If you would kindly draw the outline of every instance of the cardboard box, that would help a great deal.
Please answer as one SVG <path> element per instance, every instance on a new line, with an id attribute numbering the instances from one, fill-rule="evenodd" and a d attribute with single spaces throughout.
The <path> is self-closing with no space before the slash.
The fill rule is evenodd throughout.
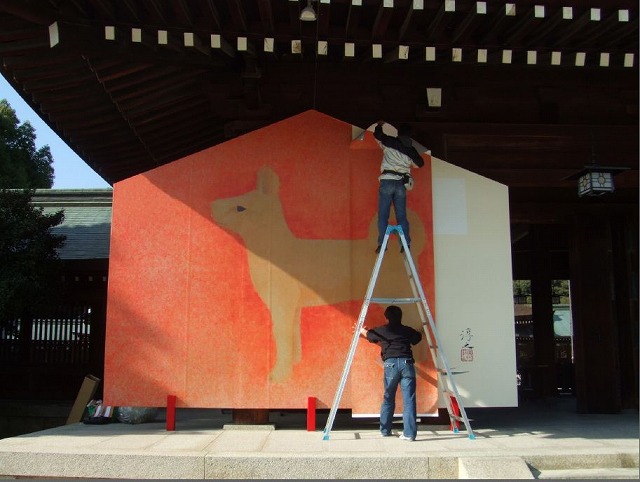
<path id="1" fill-rule="evenodd" d="M 66 424 L 78 423 L 81 422 L 84 412 L 88 403 L 92 399 L 101 380 L 93 375 L 89 375 L 85 377 L 69 415 Z"/>

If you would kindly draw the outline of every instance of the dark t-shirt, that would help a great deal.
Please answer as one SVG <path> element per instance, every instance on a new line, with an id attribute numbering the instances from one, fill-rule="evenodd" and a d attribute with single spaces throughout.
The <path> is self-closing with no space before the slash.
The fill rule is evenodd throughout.
<path id="1" fill-rule="evenodd" d="M 387 324 L 367 331 L 367 340 L 373 343 L 379 344 L 381 348 L 381 356 L 383 361 L 389 358 L 400 357 L 413 359 L 411 345 L 415 345 L 420 342 L 422 338 L 422 334 L 418 331 L 408 326 L 400 324 L 394 325 Z"/>
<path id="2" fill-rule="evenodd" d="M 382 126 L 377 125 L 374 131 L 374 137 L 386 147 L 394 149 L 409 157 L 416 166 L 421 167 L 424 165 L 424 160 L 420 154 L 413 145 L 411 138 L 404 136 L 396 137 L 388 135 L 383 132 Z"/>

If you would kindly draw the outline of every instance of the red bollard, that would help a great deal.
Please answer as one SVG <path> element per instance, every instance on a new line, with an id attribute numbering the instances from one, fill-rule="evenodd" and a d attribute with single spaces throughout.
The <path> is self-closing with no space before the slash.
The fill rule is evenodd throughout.
<path id="1" fill-rule="evenodd" d="M 175 426 L 176 404 L 176 395 L 167 395 L 166 422 L 166 431 L 175 431 Z"/>
<path id="2" fill-rule="evenodd" d="M 453 413 L 456 416 L 460 416 L 460 413 L 459 406 L 455 397 L 454 395 L 450 396 L 450 397 Z M 456 432 L 459 428 L 459 422 L 456 418 L 456 420 L 454 420 L 455 426 L 455 427 Z M 453 423 L 450 424 L 450 428 L 453 432 L 454 428 L 454 427 Z"/>
<path id="3" fill-rule="evenodd" d="M 316 397 L 308 397 L 307 414 L 307 431 L 316 431 Z"/>

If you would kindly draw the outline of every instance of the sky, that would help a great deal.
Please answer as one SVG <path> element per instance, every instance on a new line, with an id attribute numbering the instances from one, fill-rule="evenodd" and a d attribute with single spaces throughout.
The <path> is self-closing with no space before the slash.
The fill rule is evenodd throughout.
<path id="1" fill-rule="evenodd" d="M 53 188 L 58 189 L 84 189 L 107 188 L 112 187 L 104 180 L 55 133 L 47 125 L 15 91 L 2 75 L 0 75 L 0 99 L 6 99 L 14 110 L 20 123 L 28 121 L 35 130 L 36 137 L 35 141 L 37 149 L 48 144 L 53 158 L 54 177 Z"/>

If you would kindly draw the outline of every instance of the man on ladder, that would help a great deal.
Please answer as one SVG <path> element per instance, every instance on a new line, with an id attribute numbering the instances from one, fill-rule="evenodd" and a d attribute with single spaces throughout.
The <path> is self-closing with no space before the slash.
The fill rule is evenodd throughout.
<path id="1" fill-rule="evenodd" d="M 323 434 L 323 440 L 328 440 L 346 383 L 360 335 L 365 336 L 368 341 L 381 344 L 383 358 L 385 365 L 384 398 L 381 410 L 380 428 L 383 436 L 391 436 L 391 423 L 395 406 L 395 394 L 400 383 L 403 397 L 403 433 L 399 438 L 407 440 L 415 440 L 417 429 L 415 392 L 416 388 L 415 370 L 411 346 L 420 342 L 422 336 L 419 332 L 417 337 L 408 331 L 402 332 L 406 340 L 398 338 L 401 348 L 392 348 L 393 341 L 388 332 L 398 326 L 403 329 L 414 330 L 401 324 L 402 312 L 395 304 L 400 303 L 416 303 L 434 365 L 439 374 L 437 382 L 444 399 L 454 432 L 458 431 L 459 422 L 464 422 L 470 439 L 475 438 L 443 350 L 436 328 L 435 323 L 410 252 L 409 224 L 406 215 L 406 191 L 414 186 L 409 172 L 412 165 L 422 168 L 424 161 L 413 145 L 406 125 L 398 130 L 398 137 L 388 136 L 382 132 L 383 121 L 379 121 L 374 131 L 374 137 L 383 148 L 379 194 L 377 258 L 356 326 L 340 380 Z M 411 298 L 373 298 L 373 292 L 391 233 L 397 233 L 400 239 L 408 278 L 413 294 Z M 371 302 L 376 303 L 392 303 L 384 313 L 390 324 L 368 331 L 364 326 L 364 321 Z M 392 203 L 398 225 L 387 224 Z"/>
<path id="2" fill-rule="evenodd" d="M 406 211 L 406 191 L 413 188 L 413 180 L 410 173 L 411 166 L 424 167 L 424 160 L 415 148 L 410 137 L 411 127 L 407 124 L 399 125 L 397 137 L 387 135 L 383 131 L 384 121 L 380 120 L 377 124 L 374 133 L 374 137 L 384 152 L 380 169 L 378 203 L 378 236 L 376 253 L 379 253 L 387 227 L 390 214 L 391 205 L 393 205 L 396 219 L 398 223 L 402 228 L 410 247 L 411 241 Z"/>
<path id="3" fill-rule="evenodd" d="M 417 434 L 416 387 L 416 374 L 411 346 L 419 343 L 423 335 L 418 331 L 408 326 L 402 324 L 402 311 L 398 306 L 392 305 L 386 308 L 384 315 L 388 324 L 369 330 L 362 326 L 360 332 L 369 342 L 379 344 L 384 367 L 384 393 L 380 416 L 380 430 L 383 436 L 391 436 L 397 388 L 400 384 L 403 402 L 403 433 L 398 437 L 402 440 L 414 441 Z"/>

